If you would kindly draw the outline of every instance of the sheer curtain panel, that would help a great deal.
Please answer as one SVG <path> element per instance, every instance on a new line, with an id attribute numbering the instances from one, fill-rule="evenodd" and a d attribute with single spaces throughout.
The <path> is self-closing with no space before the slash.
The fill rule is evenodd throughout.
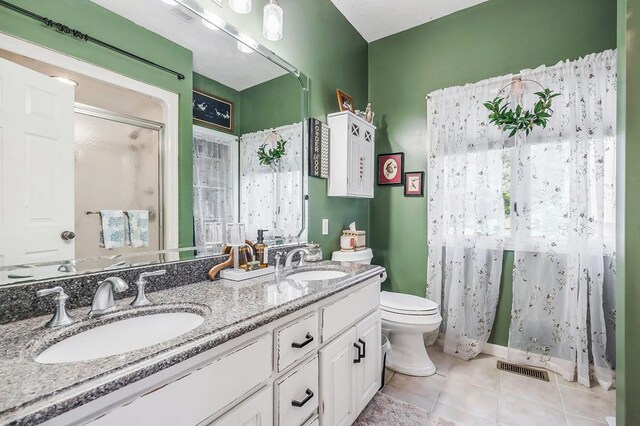
<path id="1" fill-rule="evenodd" d="M 522 71 L 525 88 L 522 101 L 525 107 L 535 104 L 540 86 L 525 80 L 533 80 L 561 95 L 553 100 L 553 114 L 546 128 L 537 127 L 529 136 L 519 135 L 516 140 L 516 156 L 512 198 L 515 213 L 512 217 L 515 253 L 512 318 L 509 340 L 509 359 L 550 369 L 559 373 L 567 380 L 577 379 L 583 385 L 590 386 L 590 365 L 593 365 L 593 376 L 607 390 L 614 382 L 612 345 L 613 331 L 608 324 L 615 323 L 614 283 L 615 277 L 616 55 L 615 51 L 607 51 L 574 61 L 562 62 L 554 66 Z"/>
<path id="2" fill-rule="evenodd" d="M 445 352 L 463 359 L 470 359 L 479 354 L 491 333 L 498 300 L 501 275 L 505 232 L 505 211 L 502 191 L 503 171 L 502 147 L 504 138 L 501 131 L 488 123 L 488 113 L 483 103 L 491 99 L 505 86 L 511 82 L 511 76 L 507 75 L 467 86 L 448 88 L 432 93 L 428 102 L 429 145 L 428 170 L 428 276 L 427 297 L 442 306 Z"/>

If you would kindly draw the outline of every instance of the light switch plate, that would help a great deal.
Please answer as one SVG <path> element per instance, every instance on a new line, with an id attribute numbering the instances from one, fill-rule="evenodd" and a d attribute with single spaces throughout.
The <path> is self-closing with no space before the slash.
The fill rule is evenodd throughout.
<path id="1" fill-rule="evenodd" d="M 329 233 L 329 219 L 322 219 L 322 235 L 328 235 Z"/>

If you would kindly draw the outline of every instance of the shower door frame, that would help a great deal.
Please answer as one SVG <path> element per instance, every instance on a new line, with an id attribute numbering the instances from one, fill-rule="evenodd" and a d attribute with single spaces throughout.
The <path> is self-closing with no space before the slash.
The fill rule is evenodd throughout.
<path id="1" fill-rule="evenodd" d="M 157 184 L 158 190 L 158 204 L 157 215 L 159 227 L 158 232 L 158 250 L 164 250 L 165 245 L 164 236 L 164 192 L 165 147 L 163 142 L 164 138 L 165 127 L 163 123 L 127 115 L 101 108 L 76 102 L 74 108 L 74 113 L 106 120 L 151 130 L 158 131 L 158 180 Z"/>

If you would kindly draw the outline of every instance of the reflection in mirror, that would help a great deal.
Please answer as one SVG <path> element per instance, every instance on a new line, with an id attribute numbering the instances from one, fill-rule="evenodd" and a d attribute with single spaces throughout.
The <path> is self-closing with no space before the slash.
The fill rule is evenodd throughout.
<path id="1" fill-rule="evenodd" d="M 3 104 L 13 106 L 0 112 L 0 124 L 6 136 L 0 161 L 0 285 L 218 254 L 225 243 L 223 231 L 228 223 L 246 223 L 247 239 L 255 241 L 259 229 L 265 230 L 266 244 L 306 242 L 305 175 L 305 91 L 299 71 L 192 0 L 170 5 L 159 0 L 92 0 L 97 12 L 102 7 L 128 20 L 125 26 L 138 34 L 141 30 L 158 35 L 154 40 L 179 52 L 190 51 L 193 56 L 193 77 L 186 93 L 199 92 L 190 106 L 164 86 L 141 82 L 93 64 L 8 36 L 0 36 L 0 72 Z M 187 107 L 199 108 L 192 132 L 183 132 L 181 117 L 193 114 Z M 260 161 L 260 147 L 268 153 L 281 147 L 281 160 L 271 164 Z M 150 64 L 132 61 L 130 66 L 146 71 Z M 191 203 L 178 203 L 183 194 L 190 194 Z M 87 43 L 86 49 L 101 48 Z"/>

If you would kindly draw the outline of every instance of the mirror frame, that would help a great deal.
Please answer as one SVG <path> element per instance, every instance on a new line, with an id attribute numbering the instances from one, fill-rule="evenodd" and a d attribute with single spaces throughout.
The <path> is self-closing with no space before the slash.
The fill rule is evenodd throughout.
<path id="1" fill-rule="evenodd" d="M 308 177 L 308 170 L 306 166 L 308 159 L 308 123 L 310 104 L 310 80 L 306 74 L 258 42 L 253 45 L 247 44 L 242 32 L 234 26 L 225 22 L 224 27 L 220 29 L 237 41 L 244 44 L 268 60 L 294 76 L 300 85 L 301 89 L 300 101 L 302 129 L 302 162 L 301 185 L 303 189 L 303 194 L 301 198 L 302 226 L 297 236 L 297 244 L 302 243 L 300 240 L 307 227 L 308 202 L 309 198 L 308 187 L 303 184 Z M 149 265 L 182 260 L 199 260 L 222 255 L 222 253 L 213 253 L 187 259 L 167 259 L 162 255 L 179 254 L 190 252 L 211 248 L 207 246 L 203 247 L 186 247 L 166 248 L 124 255 L 101 256 L 90 258 L 71 259 L 11 265 L 0 267 L 0 271 L 8 271 L 23 270 L 28 268 L 70 264 L 75 265 L 84 261 L 88 262 L 98 260 L 138 258 L 145 255 L 158 255 L 162 259 Z M 36 282 L 48 281 L 56 279 L 77 277 L 98 272 L 105 271 L 105 268 L 97 268 L 79 272 L 68 274 L 70 275 L 21 280 L 14 282 L 0 283 L 0 288 L 7 286 L 26 285 Z M 199 17 L 217 26 L 205 16 L 205 9 L 195 0 L 183 0 L 178 3 Z M 119 270 L 142 266 L 140 265 L 123 265 Z"/>

